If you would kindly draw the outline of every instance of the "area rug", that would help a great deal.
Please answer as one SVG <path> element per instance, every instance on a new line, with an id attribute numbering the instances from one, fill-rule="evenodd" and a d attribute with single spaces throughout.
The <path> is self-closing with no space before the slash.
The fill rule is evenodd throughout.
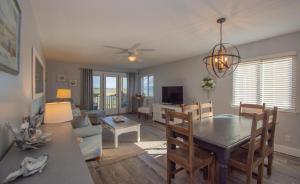
<path id="1" fill-rule="evenodd" d="M 114 138 L 112 134 L 108 128 L 104 128 L 103 133 L 103 154 L 99 162 L 99 167 L 115 163 L 128 158 L 142 154 L 152 152 L 163 150 L 166 150 L 165 131 L 164 126 L 156 123 L 141 123 L 141 133 L 140 142 L 136 142 L 137 138 L 136 132 L 127 133 L 119 136 L 119 141 L 118 148 L 114 148 Z"/>

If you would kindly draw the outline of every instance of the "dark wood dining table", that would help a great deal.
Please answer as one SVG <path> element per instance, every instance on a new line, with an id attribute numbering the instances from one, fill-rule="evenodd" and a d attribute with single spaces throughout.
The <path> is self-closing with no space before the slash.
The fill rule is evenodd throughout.
<path id="1" fill-rule="evenodd" d="M 217 115 L 208 118 L 204 118 L 193 123 L 194 124 L 193 129 L 194 140 L 195 144 L 199 144 L 199 146 L 210 151 L 214 152 L 217 160 L 218 177 L 217 179 L 218 183 L 223 184 L 227 183 L 228 167 L 228 160 L 229 162 L 231 152 L 250 139 L 252 120 L 253 119 L 229 114 L 220 114 L 222 115 Z"/>

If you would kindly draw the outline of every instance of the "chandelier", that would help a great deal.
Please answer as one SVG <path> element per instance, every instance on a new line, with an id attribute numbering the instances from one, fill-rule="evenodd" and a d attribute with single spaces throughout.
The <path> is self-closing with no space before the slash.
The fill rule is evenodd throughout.
<path id="1" fill-rule="evenodd" d="M 223 43 L 222 40 L 222 25 L 225 21 L 227 19 L 223 18 L 219 18 L 216 22 L 220 24 L 220 43 L 217 44 L 213 47 L 208 56 L 206 56 L 203 60 L 206 66 L 207 70 L 210 75 L 218 78 L 222 78 L 225 77 L 234 72 L 238 65 L 241 59 L 238 49 L 233 45 L 228 43 Z"/>

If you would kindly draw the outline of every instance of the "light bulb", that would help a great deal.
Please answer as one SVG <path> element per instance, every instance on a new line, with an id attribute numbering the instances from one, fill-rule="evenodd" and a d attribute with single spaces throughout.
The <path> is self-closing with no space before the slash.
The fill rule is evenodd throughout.
<path id="1" fill-rule="evenodd" d="M 129 55 L 128 57 L 128 61 L 132 62 L 136 61 L 137 57 L 134 55 Z"/>

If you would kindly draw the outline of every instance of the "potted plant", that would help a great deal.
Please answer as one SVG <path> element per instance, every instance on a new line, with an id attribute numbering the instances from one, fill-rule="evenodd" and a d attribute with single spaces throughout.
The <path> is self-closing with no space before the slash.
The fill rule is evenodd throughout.
<path id="1" fill-rule="evenodd" d="M 210 97 L 210 92 L 214 89 L 216 85 L 215 81 L 211 78 L 209 77 L 205 77 L 204 79 L 203 77 L 202 84 L 202 89 L 207 92 L 207 96 L 209 100 Z"/>

